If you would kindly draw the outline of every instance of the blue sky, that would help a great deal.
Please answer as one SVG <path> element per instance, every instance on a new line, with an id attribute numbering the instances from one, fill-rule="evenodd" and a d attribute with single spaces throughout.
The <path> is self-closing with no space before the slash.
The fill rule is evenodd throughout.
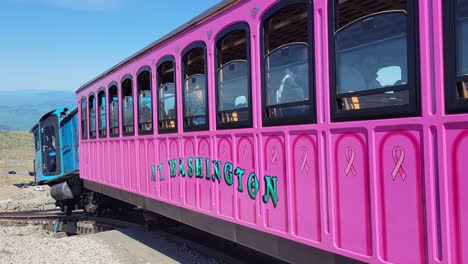
<path id="1" fill-rule="evenodd" d="M 0 8 L 0 90 L 38 89 L 43 90 L 66 90 L 75 91 L 83 84 L 172 30 L 219 2 L 221 0 L 1 0 Z"/>

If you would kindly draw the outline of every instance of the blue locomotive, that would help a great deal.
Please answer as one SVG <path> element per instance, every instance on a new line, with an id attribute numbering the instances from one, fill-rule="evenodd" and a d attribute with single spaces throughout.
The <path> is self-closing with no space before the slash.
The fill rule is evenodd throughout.
<path id="1" fill-rule="evenodd" d="M 35 157 L 34 163 L 35 175 L 35 181 L 39 184 L 43 184 L 52 185 L 58 182 L 77 173 L 79 169 L 78 140 L 78 128 L 77 109 L 69 112 L 68 108 L 60 108 L 44 114 L 38 123 L 34 125 L 31 131 L 34 135 Z"/>

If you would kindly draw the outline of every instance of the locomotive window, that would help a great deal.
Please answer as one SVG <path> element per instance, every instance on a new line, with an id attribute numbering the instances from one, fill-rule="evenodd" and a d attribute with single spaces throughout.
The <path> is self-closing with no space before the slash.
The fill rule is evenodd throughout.
<path id="1" fill-rule="evenodd" d="M 333 55 L 335 69 L 331 71 L 334 78 L 334 85 L 331 92 L 333 101 L 332 112 L 332 120 L 367 119 L 372 118 L 414 115 L 418 113 L 415 79 L 416 67 L 415 56 L 415 14 L 413 5 L 415 1 L 395 0 L 385 1 L 375 5 L 375 1 L 366 0 L 340 0 L 335 3 L 336 19 Z"/>
<path id="2" fill-rule="evenodd" d="M 445 8 L 444 12 L 445 24 L 445 45 L 448 46 L 444 48 L 445 53 L 446 94 L 446 104 L 447 112 L 451 113 L 468 112 L 468 49 L 465 47 L 468 47 L 468 0 L 454 0 L 450 1 L 444 1 Z"/>
<path id="3" fill-rule="evenodd" d="M 139 73 L 137 78 L 138 92 L 138 114 L 139 134 L 151 134 L 153 130 L 152 105 L 151 82 L 151 73 L 149 67 L 145 67 L 145 69 Z"/>
<path id="4" fill-rule="evenodd" d="M 119 135 L 119 120 L 118 99 L 118 89 L 116 84 L 111 84 L 110 88 L 109 89 L 109 119 L 110 135 L 111 137 L 115 137 Z"/>
<path id="5" fill-rule="evenodd" d="M 268 11 L 263 21 L 263 54 L 264 58 L 263 65 L 263 103 L 264 107 L 263 120 L 264 125 L 296 124 L 301 123 L 312 123 L 315 119 L 312 105 L 313 101 L 313 80 L 312 58 L 312 31 L 313 31 L 311 10 L 308 1 L 294 1 L 290 2 L 280 2 L 275 9 Z"/>
<path id="6" fill-rule="evenodd" d="M 86 97 L 83 97 L 81 101 L 81 129 L 82 139 L 87 139 L 88 134 L 87 125 L 87 101 Z"/>
<path id="7" fill-rule="evenodd" d="M 35 151 L 38 151 L 39 149 L 39 137 L 37 128 L 34 132 L 34 141 Z"/>
<path id="8" fill-rule="evenodd" d="M 249 33 L 247 24 L 237 24 L 221 32 L 216 44 L 216 57 L 217 77 L 216 81 L 217 105 L 217 128 L 242 127 L 247 127 L 251 126 L 251 104 L 250 67 L 249 63 L 250 59 L 249 52 Z"/>
<path id="9" fill-rule="evenodd" d="M 134 135 L 134 124 L 133 101 L 133 92 L 132 81 L 131 77 L 124 77 L 124 79 L 122 82 L 122 104 L 123 120 L 122 118 L 123 126 L 123 135 L 126 136 L 130 135 Z"/>
<path id="10" fill-rule="evenodd" d="M 106 97 L 105 92 L 106 91 L 102 90 L 98 92 L 98 117 L 99 137 L 104 139 L 107 135 L 107 129 L 106 110 Z"/>
<path id="11" fill-rule="evenodd" d="M 159 133 L 176 132 L 177 130 L 176 98 L 175 79 L 175 66 L 174 59 L 171 55 L 171 57 L 166 59 L 163 58 L 160 63 L 158 63 L 157 71 L 158 103 L 158 129 Z"/>
<path id="12" fill-rule="evenodd" d="M 89 128 L 90 138 L 96 138 L 96 102 L 94 94 L 91 94 L 89 97 Z"/>
<path id="13" fill-rule="evenodd" d="M 184 131 L 203 130 L 208 129 L 208 107 L 207 102 L 208 98 L 207 93 L 206 62 L 206 48 L 205 44 L 201 42 L 197 42 L 186 49 L 183 53 L 182 61 L 183 61 L 183 94 L 184 109 L 183 113 L 184 123 Z"/>

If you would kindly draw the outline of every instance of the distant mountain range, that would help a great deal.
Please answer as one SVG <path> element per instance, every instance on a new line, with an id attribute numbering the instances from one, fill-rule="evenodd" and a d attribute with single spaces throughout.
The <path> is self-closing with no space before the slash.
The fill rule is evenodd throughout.
<path id="1" fill-rule="evenodd" d="M 0 130 L 28 130 L 46 113 L 52 110 L 62 107 L 68 107 L 72 109 L 76 108 L 76 99 L 74 91 L 55 91 L 27 90 L 5 91 L 0 90 Z"/>

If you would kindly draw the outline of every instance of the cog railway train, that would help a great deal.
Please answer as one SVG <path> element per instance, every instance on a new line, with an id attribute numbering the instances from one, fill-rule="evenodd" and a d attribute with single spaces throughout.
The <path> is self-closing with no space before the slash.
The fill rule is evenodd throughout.
<path id="1" fill-rule="evenodd" d="M 342 256 L 367 263 L 468 263 L 468 192 L 463 191 L 468 185 L 464 157 L 468 156 L 468 1 L 464 0 L 312 0 L 235 0 L 223 1 L 85 84 L 77 90 L 77 110 L 59 109 L 46 114 L 32 130 L 35 136 L 37 181 L 52 186 L 51 193 L 63 210 L 69 213 L 76 208 L 99 213 L 123 202 L 128 206 L 137 206 L 177 220 L 293 263 L 334 263 Z"/>

